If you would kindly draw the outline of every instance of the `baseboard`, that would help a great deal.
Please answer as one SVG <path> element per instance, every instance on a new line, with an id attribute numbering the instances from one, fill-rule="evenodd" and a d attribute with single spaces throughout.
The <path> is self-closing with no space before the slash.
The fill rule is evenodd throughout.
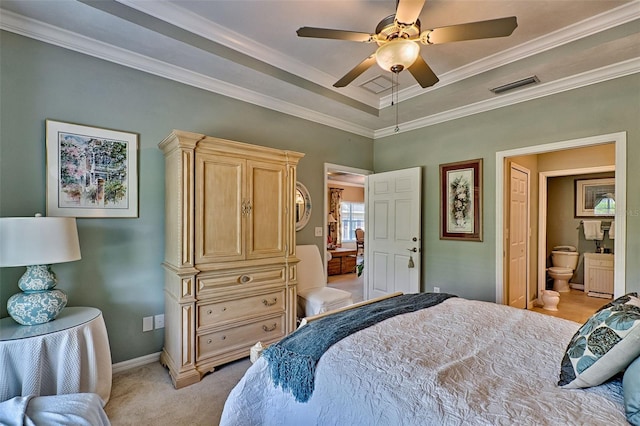
<path id="1" fill-rule="evenodd" d="M 569 283 L 570 287 L 570 288 L 578 290 L 584 291 L 584 284 L 573 283 Z"/>
<path id="2" fill-rule="evenodd" d="M 140 357 L 117 363 L 112 365 L 112 373 L 114 374 L 125 371 L 142 366 L 156 362 L 159 362 L 161 352 L 157 352 Z"/>
<path id="3" fill-rule="evenodd" d="M 539 303 L 539 299 L 535 297 L 531 299 L 530 298 L 527 309 L 532 309 L 535 307 L 539 307 L 543 306 Z"/>

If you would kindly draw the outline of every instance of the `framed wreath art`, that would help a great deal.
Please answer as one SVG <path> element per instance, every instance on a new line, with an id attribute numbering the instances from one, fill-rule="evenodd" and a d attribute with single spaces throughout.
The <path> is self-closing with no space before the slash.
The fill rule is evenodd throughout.
<path id="1" fill-rule="evenodd" d="M 440 239 L 445 239 L 471 241 L 482 241 L 482 159 L 477 159 L 440 165 L 440 185 L 441 189 L 440 204 Z"/>

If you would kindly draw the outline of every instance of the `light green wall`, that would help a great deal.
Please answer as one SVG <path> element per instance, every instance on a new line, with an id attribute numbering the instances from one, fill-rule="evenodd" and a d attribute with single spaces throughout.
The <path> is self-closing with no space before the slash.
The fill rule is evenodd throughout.
<path id="1" fill-rule="evenodd" d="M 364 169 L 372 169 L 372 140 L 262 108 L 2 31 L 0 40 L 0 216 L 29 216 L 37 212 L 45 213 L 45 119 L 79 123 L 139 133 L 139 219 L 77 219 L 83 260 L 53 266 L 59 278 L 58 287 L 69 295 L 69 306 L 95 306 L 103 311 L 111 346 L 113 363 L 160 351 L 163 343 L 163 330 L 142 333 L 142 317 L 162 313 L 164 309 L 163 278 L 162 274 L 164 203 L 164 161 L 157 144 L 174 128 L 229 139 L 306 153 L 298 167 L 298 178 L 309 190 L 315 206 L 309 224 L 298 235 L 298 242 L 322 244 L 323 237 L 313 237 L 313 228 L 325 224 L 322 212 L 324 162 L 336 163 Z M 0 316 L 6 316 L 6 300 L 18 290 L 16 283 L 25 268 L 2 268 L 0 272 Z"/>
<path id="2" fill-rule="evenodd" d="M 640 180 L 640 74 L 629 76 L 566 92 L 380 139 L 374 142 L 374 168 L 376 172 L 419 166 L 424 168 L 423 203 L 423 290 L 432 290 L 433 286 L 439 286 L 442 291 L 454 293 L 464 297 L 495 301 L 495 218 L 496 152 L 549 143 L 623 131 L 627 131 L 627 213 L 626 288 L 631 291 L 640 290 L 640 192 L 637 187 Z M 439 214 L 438 177 L 439 164 L 484 157 L 484 242 L 467 242 L 439 240 Z"/>
<path id="3" fill-rule="evenodd" d="M 446 291 L 470 298 L 495 300 L 495 152 L 503 150 L 626 130 L 628 138 L 627 253 L 627 289 L 640 290 L 640 171 L 640 77 L 636 75 L 378 140 L 373 145 L 369 139 L 296 118 L 8 33 L 0 32 L 0 216 L 26 216 L 45 211 L 45 119 L 74 122 L 140 133 L 139 168 L 140 217 L 136 219 L 78 219 L 82 260 L 54 266 L 60 281 L 59 287 L 68 293 L 71 306 L 96 306 L 104 312 L 114 363 L 160 351 L 163 339 L 161 331 L 141 333 L 141 317 L 163 312 L 162 276 L 164 180 L 163 157 L 156 144 L 173 128 L 256 144 L 306 152 L 298 167 L 298 178 L 310 191 L 314 207 L 310 223 L 297 235 L 299 244 L 322 244 L 322 238 L 313 237 L 313 228 L 325 224 L 322 211 L 324 162 L 379 171 L 424 166 L 423 245 L 423 289 L 430 290 L 436 284 Z M 438 240 L 438 164 L 480 157 L 484 157 L 484 243 L 473 243 Z M 4 268 L 0 270 L 0 316 L 6 316 L 6 299 L 17 290 L 16 282 L 23 268 Z"/>

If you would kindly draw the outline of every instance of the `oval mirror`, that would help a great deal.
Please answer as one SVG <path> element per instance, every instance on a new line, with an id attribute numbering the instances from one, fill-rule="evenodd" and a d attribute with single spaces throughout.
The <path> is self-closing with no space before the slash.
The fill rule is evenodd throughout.
<path id="1" fill-rule="evenodd" d="M 296 232 L 304 228 L 310 219 L 312 206 L 310 195 L 306 187 L 300 182 L 296 182 L 295 212 L 296 224 Z"/>

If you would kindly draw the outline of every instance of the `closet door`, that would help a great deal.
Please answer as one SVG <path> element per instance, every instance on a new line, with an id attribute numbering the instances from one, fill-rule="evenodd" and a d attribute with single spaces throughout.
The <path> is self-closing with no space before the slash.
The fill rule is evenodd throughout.
<path id="1" fill-rule="evenodd" d="M 195 169 L 196 173 L 195 184 L 195 230 L 195 264 L 244 260 L 246 248 L 245 243 L 246 238 L 244 222 L 246 217 L 247 201 L 245 184 L 246 166 L 246 160 L 205 153 L 197 153 Z"/>
<path id="2" fill-rule="evenodd" d="M 247 219 L 247 246 L 246 259 L 252 259 L 285 256 L 286 196 L 286 166 L 281 164 L 247 160 L 247 179 L 250 209 Z"/>

